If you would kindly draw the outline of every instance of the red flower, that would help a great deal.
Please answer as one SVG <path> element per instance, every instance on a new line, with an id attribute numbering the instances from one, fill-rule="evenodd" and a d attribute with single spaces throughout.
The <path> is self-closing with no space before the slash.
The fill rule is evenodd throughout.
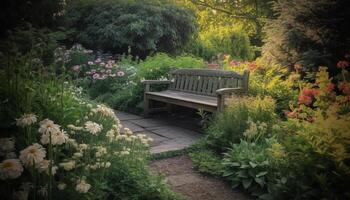
<path id="1" fill-rule="evenodd" d="M 331 92 L 335 89 L 335 84 L 331 83 L 329 83 L 328 85 L 327 83 L 326 90 L 329 94 Z"/>
<path id="2" fill-rule="evenodd" d="M 345 94 L 350 94 L 350 91 L 349 84 L 345 82 L 340 82 L 342 83 L 339 83 L 338 87 L 340 91 L 341 91 Z"/>
<path id="3" fill-rule="evenodd" d="M 302 91 L 302 95 L 311 97 L 315 94 L 314 93 L 313 89 L 304 88 Z"/>
<path id="4" fill-rule="evenodd" d="M 311 96 L 307 96 L 302 94 L 300 94 L 298 98 L 299 105 L 300 104 L 310 105 L 312 102 L 312 98 Z"/>
<path id="5" fill-rule="evenodd" d="M 337 67 L 339 68 L 343 68 L 341 69 L 348 67 L 349 66 L 349 62 L 347 61 L 340 61 L 337 63 Z"/>

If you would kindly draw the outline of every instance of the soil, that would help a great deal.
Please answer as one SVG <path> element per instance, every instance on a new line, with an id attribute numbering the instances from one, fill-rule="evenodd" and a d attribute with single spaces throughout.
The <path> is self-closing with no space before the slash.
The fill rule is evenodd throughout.
<path id="1" fill-rule="evenodd" d="M 186 199 L 193 200 L 246 200 L 251 199 L 246 195 L 239 191 L 234 190 L 226 183 L 220 179 L 208 176 L 201 174 L 194 170 L 192 162 L 188 156 L 180 156 L 154 161 L 150 164 L 152 172 L 158 174 L 163 174 L 166 178 L 167 182 L 175 192 L 182 194 Z"/>

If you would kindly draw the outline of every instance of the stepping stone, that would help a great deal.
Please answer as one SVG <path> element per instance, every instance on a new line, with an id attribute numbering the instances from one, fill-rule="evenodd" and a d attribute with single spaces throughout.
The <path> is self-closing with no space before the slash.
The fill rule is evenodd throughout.
<path id="1" fill-rule="evenodd" d="M 173 139 L 178 138 L 186 138 L 192 141 L 192 140 L 196 140 L 203 136 L 203 135 L 197 132 L 190 130 L 174 126 L 165 126 L 161 127 L 152 128 L 148 129 L 150 130 L 154 133 L 162 136 L 165 137 Z"/>
<path id="2" fill-rule="evenodd" d="M 196 140 L 192 140 L 188 138 L 178 138 L 170 140 L 169 140 L 157 146 L 152 147 L 151 150 L 151 154 L 157 154 L 172 151 L 182 150 L 187 148 L 194 144 Z"/>
<path id="3" fill-rule="evenodd" d="M 117 117 L 118 117 L 120 121 L 130 120 L 137 119 L 141 119 L 144 117 L 136 115 L 120 111 L 116 110 L 115 109 L 115 113 Z"/>
<path id="4" fill-rule="evenodd" d="M 154 119 L 147 119 L 143 118 L 145 119 L 128 120 L 131 122 L 135 124 L 144 128 L 158 127 L 167 125 L 167 123 L 163 121 Z"/>
<path id="5" fill-rule="evenodd" d="M 148 131 L 144 131 L 146 132 L 139 132 L 136 134 L 144 134 L 153 139 L 153 142 L 149 145 L 152 147 L 161 145 L 164 141 L 168 141 L 169 139 L 155 134 Z"/>
<path id="6" fill-rule="evenodd" d="M 122 132 L 120 133 L 124 133 L 124 128 L 129 128 L 132 132 L 136 133 L 137 132 L 145 131 L 145 129 L 128 121 L 121 121 L 121 123 L 123 126 L 120 131 Z"/>
<path id="7" fill-rule="evenodd" d="M 192 184 L 194 183 L 203 181 L 202 178 L 197 175 L 192 173 L 193 174 L 185 174 L 170 176 L 167 177 L 166 180 L 169 184 L 175 187 L 181 186 L 187 184 Z"/>

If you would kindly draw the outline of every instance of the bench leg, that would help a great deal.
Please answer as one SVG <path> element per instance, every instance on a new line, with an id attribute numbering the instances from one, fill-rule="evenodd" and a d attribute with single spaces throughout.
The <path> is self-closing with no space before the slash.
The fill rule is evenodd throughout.
<path id="1" fill-rule="evenodd" d="M 149 99 L 148 100 L 145 96 L 144 100 L 143 104 L 144 102 L 144 117 L 148 117 L 149 115 L 150 108 L 150 104 Z"/>
<path id="2" fill-rule="evenodd" d="M 172 104 L 168 103 L 166 103 L 166 108 L 169 116 L 170 114 L 171 116 L 172 110 Z"/>

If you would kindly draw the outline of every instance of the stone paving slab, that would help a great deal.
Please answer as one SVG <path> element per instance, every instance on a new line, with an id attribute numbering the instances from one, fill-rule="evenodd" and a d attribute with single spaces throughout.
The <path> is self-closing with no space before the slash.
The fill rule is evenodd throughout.
<path id="1" fill-rule="evenodd" d="M 168 123 L 164 121 L 162 121 L 158 119 L 150 119 L 145 118 L 141 119 L 131 120 L 129 121 L 139 126 L 146 128 L 159 127 L 166 126 Z"/>
<path id="2" fill-rule="evenodd" d="M 176 121 L 176 123 L 171 123 L 173 119 L 169 118 L 165 119 L 155 118 L 144 118 L 140 116 L 135 115 L 120 111 L 116 111 L 116 116 L 120 119 L 123 126 L 129 129 L 136 134 L 146 134 L 154 140 L 151 144 L 151 153 L 156 154 L 171 151 L 182 150 L 187 148 L 194 144 L 202 135 L 198 132 L 181 126 L 185 124 L 180 121 Z M 122 134 L 124 129 L 121 129 Z"/>
<path id="3" fill-rule="evenodd" d="M 127 120 L 141 119 L 144 117 L 137 115 L 133 114 L 120 111 L 115 111 L 116 116 L 122 121 Z"/>
<path id="4" fill-rule="evenodd" d="M 145 129 L 139 126 L 134 124 L 129 121 L 121 121 L 121 123 L 123 126 L 123 128 L 121 130 L 122 133 L 124 133 L 124 128 L 128 128 L 133 132 L 138 132 L 145 131 Z"/>
<path id="5" fill-rule="evenodd" d="M 168 141 L 169 139 L 165 137 L 163 137 L 161 136 L 148 131 L 143 131 L 145 132 L 138 132 L 135 134 L 144 134 L 149 137 L 153 139 L 153 143 L 152 141 L 150 145 L 152 147 L 161 145 L 164 142 Z"/>

